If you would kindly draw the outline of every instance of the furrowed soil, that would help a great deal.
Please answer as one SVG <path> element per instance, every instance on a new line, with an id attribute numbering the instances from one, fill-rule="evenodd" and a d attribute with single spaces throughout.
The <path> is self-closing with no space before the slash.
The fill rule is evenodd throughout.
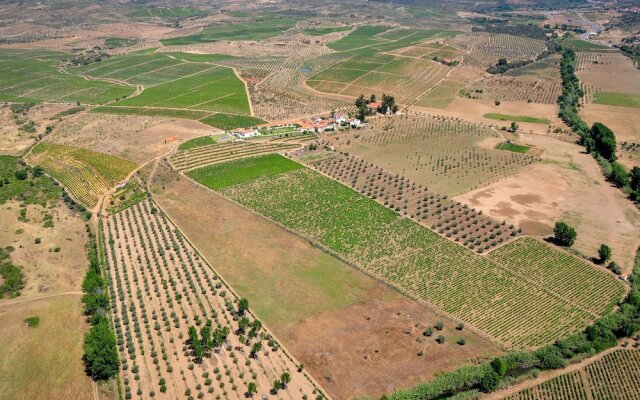
<path id="1" fill-rule="evenodd" d="M 453 369 L 466 363 L 500 354 L 500 349 L 467 330 L 455 330 L 456 323 L 436 315 L 429 309 L 407 298 L 320 250 L 301 238 L 180 176 L 178 181 L 167 165 L 162 165 L 152 190 L 155 199 L 196 247 L 240 294 L 248 298 L 252 307 L 290 351 L 334 398 L 341 399 L 364 395 L 376 397 L 400 387 L 407 387 L 431 378 L 440 371 Z M 435 331 L 433 337 L 422 336 L 426 327 L 435 325 L 439 320 L 444 322 L 444 332 Z M 435 343 L 435 337 L 441 333 L 448 339 L 441 345 Z M 461 337 L 467 341 L 464 346 L 455 343 Z"/>
<path id="2" fill-rule="evenodd" d="M 573 247 L 587 256 L 596 257 L 599 245 L 604 242 L 613 249 L 613 259 L 627 272 L 631 271 L 636 250 L 640 244 L 640 211 L 616 188 L 605 181 L 599 166 L 592 156 L 585 154 L 580 146 L 548 137 L 533 135 L 521 135 L 522 142 L 543 149 L 541 156 L 543 162 L 531 166 L 513 176 L 454 198 L 496 218 L 504 219 L 509 223 L 520 226 L 526 234 L 542 237 L 551 236 L 555 221 L 563 220 L 576 228 L 577 240 Z"/>

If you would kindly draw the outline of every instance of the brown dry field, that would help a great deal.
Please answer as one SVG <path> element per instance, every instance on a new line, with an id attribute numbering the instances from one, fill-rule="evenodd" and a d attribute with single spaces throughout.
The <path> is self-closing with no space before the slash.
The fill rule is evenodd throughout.
<path id="1" fill-rule="evenodd" d="M 573 247 L 587 256 L 596 257 L 599 245 L 604 242 L 613 249 L 613 259 L 627 272 L 631 271 L 636 250 L 640 244 L 640 211 L 617 189 L 604 180 L 598 164 L 591 156 L 583 153 L 582 147 L 545 136 L 521 135 L 521 142 L 543 149 L 541 156 L 543 162 L 531 166 L 513 176 L 483 188 L 475 190 L 455 198 L 485 212 L 494 217 L 504 219 L 509 223 L 520 226 L 528 234 L 543 237 L 551 235 L 555 221 L 562 220 L 575 227 L 578 234 L 576 242 Z"/>
<path id="2" fill-rule="evenodd" d="M 612 52 L 608 53 L 603 53 L 598 64 L 591 64 L 587 69 L 577 72 L 578 77 L 582 83 L 596 87 L 603 91 L 640 94 L 640 70 L 635 67 L 633 63 L 629 58 L 618 52 Z"/>
<path id="3" fill-rule="evenodd" d="M 91 381 L 85 374 L 82 362 L 82 339 L 88 328 L 83 313 L 81 285 L 87 266 L 85 247 L 86 240 L 84 222 L 76 215 L 72 214 L 64 204 L 45 209 L 38 205 L 27 206 L 28 223 L 18 221 L 20 207 L 14 202 L 8 202 L 0 206 L 0 246 L 13 246 L 14 250 L 10 256 L 11 262 L 21 267 L 25 277 L 26 286 L 17 298 L 0 300 L 0 345 L 2 352 L 0 359 L 0 397 L 8 399 L 93 399 L 93 389 Z M 43 213 L 53 214 L 54 228 L 44 228 L 42 222 Z M 33 316 L 41 317 L 37 328 L 28 328 L 23 319 Z M 43 239 L 40 244 L 33 243 L 36 237 Z M 57 246 L 62 249 L 58 252 L 51 250 Z"/>
<path id="4" fill-rule="evenodd" d="M 561 123 L 557 116 L 557 106 L 550 104 L 527 103 L 517 102 L 503 102 L 497 107 L 493 101 L 487 99 L 483 100 L 470 99 L 461 97 L 456 97 L 444 110 L 415 106 L 410 107 L 411 111 L 424 112 L 435 115 L 443 115 L 451 117 L 461 118 L 467 121 L 487 125 L 492 125 L 498 127 L 510 127 L 510 122 L 485 118 L 484 115 L 488 113 L 496 113 L 508 115 L 526 116 L 550 119 L 552 125 L 560 125 Z M 549 125 L 528 123 L 518 123 L 520 130 L 524 132 L 546 133 Z"/>
<path id="5" fill-rule="evenodd" d="M 500 349 L 468 331 L 456 332 L 454 322 L 437 316 L 429 309 L 405 297 L 318 249 L 303 239 L 211 192 L 182 177 L 177 181 L 164 172 L 153 192 L 155 199 L 199 250 L 238 292 L 249 299 L 252 307 L 290 351 L 334 398 L 342 399 L 365 395 L 376 396 L 432 378 L 438 372 L 451 369 L 479 358 L 484 359 L 501 353 Z M 445 323 L 444 334 L 448 341 L 442 345 L 435 344 L 436 332 L 432 338 L 422 337 L 423 326 L 432 325 L 441 320 Z M 460 336 L 468 341 L 464 347 L 455 343 Z M 424 356 L 417 355 L 422 349 Z"/>
<path id="6" fill-rule="evenodd" d="M 69 295 L 29 301 L 4 307 L 0 304 L 0 346 L 2 353 L 0 360 L 0 398 L 16 400 L 87 400 L 94 399 L 91 379 L 85 375 L 82 359 L 82 344 L 84 333 L 89 328 L 84 320 L 83 309 L 80 299 L 82 295 Z M 40 316 L 40 325 L 32 329 L 24 323 L 24 319 L 33 316 Z"/>
<path id="7" fill-rule="evenodd" d="M 168 152 L 176 143 L 164 143 L 165 137 L 179 136 L 184 140 L 209 134 L 218 130 L 195 121 L 141 116 L 127 116 L 93 113 L 83 113 L 68 119 L 59 124 L 55 129 L 50 140 L 55 143 L 81 147 L 131 160 L 137 163 L 141 163 Z"/>
<path id="8" fill-rule="evenodd" d="M 580 115 L 590 124 L 597 122 L 602 122 L 614 131 L 617 142 L 623 141 L 640 143 L 640 110 L 632 108 L 589 103 L 582 108 Z"/>
<path id="9" fill-rule="evenodd" d="M 38 105 L 31 108 L 24 117 L 21 113 L 18 118 L 26 121 L 29 120 L 36 122 L 36 132 L 32 133 L 21 131 L 15 120 L 16 115 L 10 109 L 8 105 L 0 106 L 0 154 L 15 155 L 19 155 L 29 146 L 34 142 L 36 135 L 44 133 L 47 125 L 55 125 L 57 121 L 50 121 L 51 117 L 69 108 L 69 105 L 59 105 Z"/>
<path id="10" fill-rule="evenodd" d="M 8 202 L 0 206 L 0 246 L 5 247 L 11 245 L 14 249 L 10 256 L 12 263 L 21 267 L 25 276 L 26 285 L 20 297 L 34 296 L 80 290 L 81 284 L 87 265 L 84 246 L 86 242 L 84 223 L 62 203 L 51 209 L 45 209 L 38 205 L 31 205 L 27 207 L 27 222 L 18 221 L 20 208 L 16 202 Z M 42 219 L 44 213 L 53 214 L 54 227 L 50 228 L 43 227 Z M 40 244 L 35 244 L 34 240 L 38 237 L 42 239 Z M 61 247 L 59 252 L 52 251 L 56 247 Z"/>

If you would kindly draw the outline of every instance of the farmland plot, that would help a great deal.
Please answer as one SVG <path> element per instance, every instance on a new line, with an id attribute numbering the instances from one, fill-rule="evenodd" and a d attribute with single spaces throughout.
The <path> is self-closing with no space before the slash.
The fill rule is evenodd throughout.
<path id="1" fill-rule="evenodd" d="M 481 145 L 481 141 L 498 136 L 495 132 L 483 126 L 445 117 L 413 114 L 411 115 L 369 120 L 367 129 L 355 131 L 344 135 L 322 135 L 323 139 L 342 151 L 346 151 L 382 167 L 388 171 L 402 175 L 421 185 L 426 186 L 446 195 L 454 195 L 465 192 L 475 187 L 480 187 L 514 173 L 539 160 L 531 155 L 501 151 Z"/>
<path id="2" fill-rule="evenodd" d="M 100 104 L 128 96 L 134 92 L 134 87 L 104 81 L 90 80 L 60 72 L 57 67 L 61 59 L 68 56 L 63 53 L 36 51 L 28 51 L 20 52 L 4 50 L 0 50 L 0 73 L 2 77 L 0 84 L 0 100 L 15 102 L 36 102 L 43 101 L 65 103 L 73 103 L 78 102 L 93 104 Z"/>
<path id="3" fill-rule="evenodd" d="M 585 306 L 552 294 L 548 289 L 524 281 L 516 273 L 470 251 L 344 186 L 311 170 L 302 169 L 236 185 L 227 180 L 225 189 L 218 187 L 223 194 L 297 232 L 318 242 L 368 273 L 391 284 L 412 297 L 421 300 L 474 326 L 481 331 L 511 347 L 525 347 L 538 346 L 584 328 L 596 318 Z M 616 301 L 597 287 L 593 294 L 607 304 Z M 600 279 L 616 280 L 612 277 L 603 275 Z"/>
<path id="4" fill-rule="evenodd" d="M 127 160 L 80 148 L 43 142 L 36 146 L 28 156 L 28 161 L 32 164 L 41 166 L 47 173 L 63 184 L 76 199 L 89 207 L 95 206 L 100 198 L 106 193 L 119 181 L 127 177 L 135 167 L 135 163 Z"/>
<path id="5" fill-rule="evenodd" d="M 268 395 L 275 380 L 285 382 L 284 388 L 275 390 L 279 396 L 290 399 L 317 395 L 317 390 L 289 355 L 281 348 L 275 339 L 249 311 L 245 311 L 231 290 L 187 242 L 173 224 L 147 200 L 106 219 L 103 232 L 106 246 L 106 267 L 110 280 L 115 331 L 121 360 L 121 373 L 125 393 L 134 398 L 176 398 L 184 396 L 241 399 L 249 393 L 259 396 Z M 213 350 L 198 359 L 193 340 L 194 331 L 197 337 L 213 334 Z"/>
<path id="6" fill-rule="evenodd" d="M 404 177 L 392 174 L 375 165 L 355 157 L 340 154 L 328 159 L 312 164 L 313 168 L 349 186 L 363 194 L 396 211 L 469 248 L 482 253 L 517 235 L 519 231 L 512 226 L 508 226 L 503 222 L 494 220 L 461 203 L 451 200 L 428 188 L 411 181 Z"/>
<path id="7" fill-rule="evenodd" d="M 502 398 L 502 400 L 546 400 L 550 399 L 607 400 L 633 400 L 640 397 L 640 385 L 638 380 L 640 376 L 640 351 L 636 350 L 618 349 L 590 363 L 578 371 L 569 373 L 549 380 L 538 385 L 524 389 L 512 395 Z"/>
<path id="8" fill-rule="evenodd" d="M 491 65 L 495 64 L 499 58 L 505 58 L 510 61 L 517 60 L 527 60 L 534 59 L 546 48 L 546 44 L 543 40 L 526 38 L 525 37 L 501 34 L 494 34 L 482 32 L 473 32 L 455 36 L 446 40 L 446 43 L 451 45 L 468 53 L 465 56 L 465 61 L 474 66 L 484 69 Z"/>
<path id="9" fill-rule="evenodd" d="M 529 102 L 545 104 L 555 104 L 562 92 L 562 85 L 560 79 L 550 80 L 545 78 L 517 77 L 498 75 L 475 82 L 468 86 L 468 97 L 502 101 Z"/>
<path id="10" fill-rule="evenodd" d="M 301 146 L 296 143 L 260 142 L 232 142 L 213 144 L 180 151 L 171 156 L 171 162 L 174 168 L 182 172 L 188 172 L 195 169 L 229 161 L 273 153 L 299 147 Z"/>

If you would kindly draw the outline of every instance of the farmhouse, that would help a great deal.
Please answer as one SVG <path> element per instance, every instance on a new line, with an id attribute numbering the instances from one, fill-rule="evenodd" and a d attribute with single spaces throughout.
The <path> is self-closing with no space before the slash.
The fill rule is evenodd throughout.
<path id="1" fill-rule="evenodd" d="M 312 119 L 307 120 L 303 120 L 299 123 L 301 131 L 313 131 L 319 133 L 327 131 L 331 131 L 335 130 L 337 122 L 335 118 L 324 119 L 320 118 Z"/>
<path id="2" fill-rule="evenodd" d="M 381 105 L 381 103 L 377 102 L 371 102 L 366 104 L 369 109 L 377 110 Z"/>
<path id="3" fill-rule="evenodd" d="M 121 181 L 116 184 L 116 189 L 121 189 L 125 187 L 126 187 L 126 186 L 128 182 L 125 180 Z"/>
<path id="4" fill-rule="evenodd" d="M 260 136 L 260 132 L 257 129 L 253 128 L 240 128 L 229 132 L 228 133 L 238 139 L 245 139 Z"/>
<path id="5" fill-rule="evenodd" d="M 164 139 L 164 143 L 170 143 L 175 142 L 182 141 L 182 138 L 179 136 L 170 136 L 172 137 L 167 137 Z"/>

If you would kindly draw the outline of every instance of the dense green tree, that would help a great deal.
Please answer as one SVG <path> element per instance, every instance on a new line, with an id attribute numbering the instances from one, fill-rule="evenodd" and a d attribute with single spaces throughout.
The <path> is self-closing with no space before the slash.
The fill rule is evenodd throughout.
<path id="1" fill-rule="evenodd" d="M 84 343 L 84 359 L 87 370 L 91 377 L 96 380 L 105 380 L 110 378 L 118 373 L 119 365 L 119 361 L 116 346 L 116 340 L 114 335 L 110 329 L 107 320 L 103 321 L 93 326 L 85 336 Z"/>
<path id="2" fill-rule="evenodd" d="M 595 148 L 593 149 L 604 158 L 610 161 L 615 161 L 616 157 L 616 141 L 614 133 L 606 126 L 602 123 L 596 122 L 592 127 L 590 133 Z"/>
<path id="3" fill-rule="evenodd" d="M 625 168 L 620 164 L 616 162 L 611 164 L 611 171 L 608 177 L 609 181 L 613 183 L 616 187 L 621 188 L 627 186 L 630 182 L 628 173 Z"/>
<path id="4" fill-rule="evenodd" d="M 489 370 L 481 379 L 479 385 L 482 392 L 488 393 L 496 389 L 500 383 L 501 378 L 494 370 Z"/>
<path id="5" fill-rule="evenodd" d="M 498 357 L 491 361 L 491 366 L 494 371 L 501 377 L 504 376 L 507 370 L 507 365 L 506 363 L 502 358 Z"/>
<path id="6" fill-rule="evenodd" d="M 249 303 L 247 299 L 245 298 L 241 298 L 238 302 L 238 314 L 240 315 L 244 315 L 244 314 L 249 308 Z"/>
<path id="7" fill-rule="evenodd" d="M 640 192 L 640 167 L 636 166 L 634 167 L 633 167 L 629 176 L 630 180 L 629 184 L 630 184 L 631 189 L 636 192 Z"/>
<path id="8" fill-rule="evenodd" d="M 577 235 L 575 229 L 563 222 L 559 221 L 560 222 L 556 222 L 554 229 L 554 238 L 557 245 L 563 246 L 570 247 L 575 241 Z"/>
<path id="9" fill-rule="evenodd" d="M 612 253 L 611 248 L 605 244 L 601 244 L 601 245 L 598 252 L 599 254 L 599 260 L 601 264 L 603 264 L 607 262 L 611 257 Z"/>
<path id="10" fill-rule="evenodd" d="M 510 128 L 511 132 L 515 132 L 517 131 L 519 127 L 517 123 L 515 122 L 511 122 Z"/>

